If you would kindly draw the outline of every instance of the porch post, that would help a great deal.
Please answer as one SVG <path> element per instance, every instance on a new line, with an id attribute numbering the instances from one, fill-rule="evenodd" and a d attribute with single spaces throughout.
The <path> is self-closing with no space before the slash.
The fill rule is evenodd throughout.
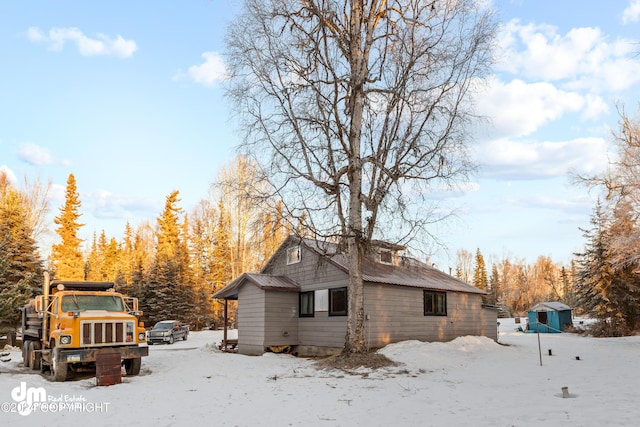
<path id="1" fill-rule="evenodd" d="M 228 300 L 229 299 L 225 298 L 224 303 L 224 323 L 223 338 L 224 348 L 226 351 L 227 345 L 227 335 L 228 315 Z"/>

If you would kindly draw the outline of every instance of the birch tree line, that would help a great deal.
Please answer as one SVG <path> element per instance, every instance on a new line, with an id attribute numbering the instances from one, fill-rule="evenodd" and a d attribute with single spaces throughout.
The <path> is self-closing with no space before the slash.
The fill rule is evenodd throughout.
<path id="1" fill-rule="evenodd" d="M 576 287 L 575 278 L 577 271 L 576 261 L 572 260 L 568 265 L 553 261 L 549 256 L 539 256 L 534 263 L 529 263 L 524 259 L 510 256 L 500 257 L 491 254 L 487 262 L 479 247 L 474 254 L 466 249 L 458 250 L 456 256 L 456 265 L 454 275 L 459 279 L 486 291 L 485 304 L 497 306 L 501 317 L 512 317 L 525 315 L 532 306 L 539 302 L 548 301 L 558 301 L 566 304 L 580 312 L 581 307 L 577 305 Z"/>

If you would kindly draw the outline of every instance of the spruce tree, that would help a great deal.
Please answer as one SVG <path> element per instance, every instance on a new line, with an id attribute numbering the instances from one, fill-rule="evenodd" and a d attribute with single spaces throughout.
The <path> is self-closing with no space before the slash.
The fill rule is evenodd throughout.
<path id="1" fill-rule="evenodd" d="M 82 241 L 78 236 L 79 229 L 85 224 L 77 222 L 81 215 L 78 211 L 81 205 L 74 175 L 70 174 L 67 181 L 65 197 L 65 204 L 60 209 L 60 214 L 54 218 L 54 223 L 58 225 L 56 231 L 62 242 L 52 246 L 51 260 L 55 271 L 54 274 L 56 279 L 63 280 L 83 280 L 85 277 L 83 256 L 81 250 L 81 245 Z"/>
<path id="2" fill-rule="evenodd" d="M 5 184 L 0 190 L 0 323 L 12 327 L 17 326 L 20 320 L 20 308 L 39 291 L 42 278 L 42 263 L 39 258 L 38 249 L 32 236 L 33 232 L 30 227 L 27 218 L 27 214 L 21 194 L 16 190 Z"/>
<path id="3" fill-rule="evenodd" d="M 488 282 L 486 268 L 483 256 L 479 248 L 478 248 L 476 253 L 475 262 L 475 266 L 473 280 L 473 285 L 479 289 L 486 290 Z"/>
<path id="4" fill-rule="evenodd" d="M 490 305 L 497 305 L 501 294 L 500 289 L 500 278 L 497 265 L 493 264 L 492 267 L 491 274 L 489 280 L 489 294 L 487 302 Z"/>
<path id="5" fill-rule="evenodd" d="M 615 280 L 613 268 L 607 258 L 606 241 L 608 237 L 607 219 L 600 203 L 598 203 L 591 218 L 592 229 L 583 230 L 583 234 L 587 242 L 582 253 L 577 254 L 578 271 L 576 281 L 577 304 L 588 314 L 603 321 L 610 319 L 615 323 L 617 317 L 615 312 L 609 303 L 607 295 Z"/>
<path id="6" fill-rule="evenodd" d="M 214 248 L 212 258 L 211 275 L 213 282 L 213 290 L 214 292 L 220 289 L 230 282 L 233 278 L 233 256 L 231 244 L 230 223 L 230 217 L 222 201 L 220 201 L 218 207 L 218 220 L 215 230 L 215 237 Z M 214 310 L 216 324 L 223 324 L 223 314 L 221 306 L 216 306 Z"/>
<path id="7" fill-rule="evenodd" d="M 158 224 L 157 243 L 155 253 L 155 261 L 149 273 L 148 280 L 143 293 L 144 304 L 147 312 L 147 320 L 153 322 L 168 318 L 185 319 L 191 317 L 192 313 L 193 295 L 189 281 L 189 259 L 187 251 L 187 243 L 182 241 L 179 217 L 181 210 L 177 205 L 179 201 L 178 191 L 173 191 L 166 199 L 164 210 L 157 220 Z"/>

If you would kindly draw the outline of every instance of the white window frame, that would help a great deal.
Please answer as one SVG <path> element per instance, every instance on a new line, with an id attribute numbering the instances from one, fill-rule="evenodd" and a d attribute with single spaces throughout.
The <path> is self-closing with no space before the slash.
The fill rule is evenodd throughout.
<path id="1" fill-rule="evenodd" d="M 388 265 L 393 265 L 394 263 L 394 255 L 393 251 L 389 250 L 380 250 L 379 253 L 379 257 L 380 263 Z M 383 254 L 386 255 L 388 254 L 390 261 L 383 260 Z"/>
<path id="2" fill-rule="evenodd" d="M 295 264 L 300 262 L 301 260 L 301 250 L 299 245 L 289 247 L 286 252 L 286 259 L 287 265 Z"/>

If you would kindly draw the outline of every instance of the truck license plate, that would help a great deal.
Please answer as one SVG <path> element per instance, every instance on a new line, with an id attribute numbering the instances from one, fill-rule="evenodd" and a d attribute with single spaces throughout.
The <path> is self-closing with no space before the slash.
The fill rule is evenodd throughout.
<path id="1" fill-rule="evenodd" d="M 69 363 L 80 362 L 80 355 L 67 355 L 67 363 Z"/>

